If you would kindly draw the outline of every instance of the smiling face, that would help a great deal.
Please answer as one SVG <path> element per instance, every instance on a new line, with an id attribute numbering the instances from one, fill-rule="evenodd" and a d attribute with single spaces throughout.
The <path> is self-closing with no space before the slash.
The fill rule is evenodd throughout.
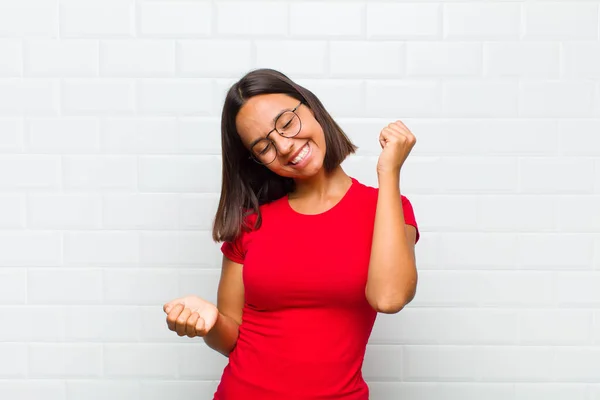
<path id="1" fill-rule="evenodd" d="M 316 175 L 322 169 L 326 151 L 325 135 L 322 128 L 315 118 L 313 113 L 305 104 L 301 104 L 297 99 L 284 94 L 266 94 L 251 97 L 241 108 L 236 118 L 236 128 L 245 147 L 260 161 L 268 168 L 279 176 L 302 179 Z"/>

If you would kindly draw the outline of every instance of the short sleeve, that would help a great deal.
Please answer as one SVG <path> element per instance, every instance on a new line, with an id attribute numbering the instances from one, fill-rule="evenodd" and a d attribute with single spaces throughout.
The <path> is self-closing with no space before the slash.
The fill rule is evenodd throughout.
<path id="1" fill-rule="evenodd" d="M 420 237 L 419 229 L 416 220 L 413 208 L 411 203 L 408 198 L 401 194 L 402 200 L 403 212 L 405 220 L 405 224 L 410 225 L 415 227 L 416 231 L 416 238 L 415 243 L 417 243 Z"/>
<path id="2" fill-rule="evenodd" d="M 235 240 L 223 242 L 221 249 L 222 253 L 228 258 L 233 261 L 240 264 L 244 264 L 245 252 L 243 242 L 244 233 L 240 234 Z"/>

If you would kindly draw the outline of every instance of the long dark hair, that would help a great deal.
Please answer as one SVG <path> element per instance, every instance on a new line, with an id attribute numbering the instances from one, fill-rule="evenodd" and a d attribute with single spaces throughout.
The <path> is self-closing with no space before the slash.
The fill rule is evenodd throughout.
<path id="1" fill-rule="evenodd" d="M 295 189 L 294 179 L 280 176 L 249 158 L 250 153 L 243 144 L 236 128 L 236 118 L 239 111 L 248 99 L 256 95 L 280 93 L 288 95 L 302 102 L 311 109 L 324 132 L 326 147 L 324 166 L 326 172 L 331 172 L 341 164 L 348 155 L 354 153 L 357 149 L 327 111 L 319 99 L 310 91 L 294 82 L 281 72 L 271 69 L 252 70 L 231 86 L 225 98 L 221 119 L 222 173 L 221 195 L 213 226 L 212 238 L 218 242 L 234 240 L 243 230 L 256 229 L 261 225 L 260 205 L 276 200 Z M 252 214 L 256 215 L 254 226 L 248 224 L 246 217 Z"/>

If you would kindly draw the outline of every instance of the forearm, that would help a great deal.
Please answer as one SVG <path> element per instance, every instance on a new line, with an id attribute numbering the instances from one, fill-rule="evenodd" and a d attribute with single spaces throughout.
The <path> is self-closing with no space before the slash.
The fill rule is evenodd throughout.
<path id="1" fill-rule="evenodd" d="M 366 297 L 373 308 L 380 312 L 387 313 L 394 313 L 400 311 L 415 295 L 417 279 L 417 273 L 413 247 L 409 245 L 402 204 L 399 182 L 399 172 L 379 176 L 379 192 L 377 204 L 373 238 L 366 290 Z"/>
<path id="2" fill-rule="evenodd" d="M 239 334 L 239 325 L 235 320 L 230 317 L 226 316 L 219 312 L 215 325 L 204 338 L 205 343 L 211 348 L 228 357 L 230 353 L 234 348 L 237 342 Z"/>

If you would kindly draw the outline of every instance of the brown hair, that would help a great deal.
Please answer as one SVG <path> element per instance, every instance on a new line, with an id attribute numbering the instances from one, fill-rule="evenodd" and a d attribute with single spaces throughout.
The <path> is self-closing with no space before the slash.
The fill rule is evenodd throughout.
<path id="1" fill-rule="evenodd" d="M 221 119 L 222 173 L 221 195 L 213 226 L 212 236 L 216 242 L 233 241 L 243 230 L 256 229 L 261 225 L 260 205 L 276 200 L 295 189 L 294 179 L 280 176 L 249 158 L 250 153 L 243 144 L 236 128 L 236 118 L 239 111 L 248 99 L 257 95 L 278 93 L 288 95 L 302 102 L 312 110 L 315 118 L 324 131 L 326 150 L 324 167 L 327 172 L 331 172 L 343 162 L 348 155 L 354 153 L 357 149 L 327 111 L 319 99 L 310 91 L 294 82 L 281 72 L 271 69 L 252 70 L 231 86 L 225 98 Z M 245 217 L 253 213 L 257 217 L 253 228 L 249 226 Z"/>

